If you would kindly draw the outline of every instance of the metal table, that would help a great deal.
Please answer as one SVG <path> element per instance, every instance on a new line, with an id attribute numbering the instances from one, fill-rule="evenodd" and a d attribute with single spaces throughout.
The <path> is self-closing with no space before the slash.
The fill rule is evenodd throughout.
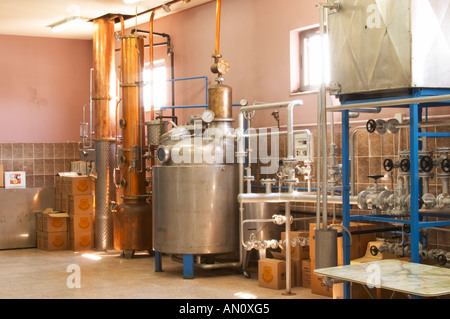
<path id="1" fill-rule="evenodd" d="M 436 297 L 450 294 L 450 269 L 393 259 L 385 259 L 376 261 L 314 270 L 315 274 L 321 276 L 349 282 L 361 284 L 365 287 L 374 288 L 372 287 L 387 289 L 394 292 L 399 292 L 414 296 L 427 297 Z"/>

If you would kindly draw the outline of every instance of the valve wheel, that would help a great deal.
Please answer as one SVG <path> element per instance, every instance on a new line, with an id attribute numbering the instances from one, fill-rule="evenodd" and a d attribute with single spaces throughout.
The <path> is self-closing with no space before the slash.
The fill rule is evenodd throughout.
<path id="1" fill-rule="evenodd" d="M 403 231 L 407 234 L 409 234 L 411 230 L 411 228 L 409 224 L 404 224 L 402 228 L 403 228 Z"/>
<path id="2" fill-rule="evenodd" d="M 370 252 L 372 256 L 377 256 L 377 255 L 379 251 L 379 249 L 374 245 L 373 244 L 370 248 Z"/>
<path id="3" fill-rule="evenodd" d="M 443 266 L 447 263 L 447 259 L 445 255 L 441 254 L 437 256 L 436 259 L 439 265 Z"/>
<path id="4" fill-rule="evenodd" d="M 425 156 L 420 159 L 420 168 L 425 172 L 430 172 L 433 168 L 433 159 L 429 156 Z"/>
<path id="5" fill-rule="evenodd" d="M 443 172 L 448 173 L 450 172 L 450 160 L 447 158 L 448 159 L 444 159 L 441 164 L 441 168 Z"/>
<path id="6" fill-rule="evenodd" d="M 422 197 L 420 195 L 419 197 L 419 209 L 421 209 L 425 203 Z"/>
<path id="7" fill-rule="evenodd" d="M 394 169 L 394 164 L 392 160 L 393 159 L 385 159 L 383 163 L 384 169 L 388 172 L 392 171 L 393 167 Z"/>
<path id="8" fill-rule="evenodd" d="M 410 170 L 410 160 L 406 158 L 405 158 L 403 159 L 402 159 L 400 163 L 400 167 L 403 172 L 409 172 Z"/>
<path id="9" fill-rule="evenodd" d="M 373 133 L 375 132 L 376 128 L 377 125 L 375 120 L 371 119 L 366 123 L 366 129 L 369 133 Z"/>

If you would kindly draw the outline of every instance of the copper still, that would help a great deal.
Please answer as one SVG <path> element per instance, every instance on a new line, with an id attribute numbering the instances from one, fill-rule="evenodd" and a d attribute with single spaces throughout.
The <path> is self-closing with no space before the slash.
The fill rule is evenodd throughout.
<path id="1" fill-rule="evenodd" d="M 144 37 L 137 35 L 125 35 L 120 36 L 121 44 L 121 71 L 122 113 L 119 124 L 122 134 L 122 140 L 119 146 L 118 158 L 120 169 L 120 186 L 123 193 L 122 202 L 113 212 L 114 228 L 114 248 L 125 252 L 126 257 L 130 257 L 136 250 L 152 250 L 152 216 L 151 205 L 147 203 L 148 195 L 146 194 L 145 135 L 143 95 L 144 44 Z"/>
<path id="2" fill-rule="evenodd" d="M 95 149 L 97 177 L 95 183 L 95 248 L 98 250 L 107 250 L 112 248 L 113 237 L 112 228 L 113 230 L 110 208 L 110 202 L 115 201 L 115 192 L 113 170 L 115 147 L 114 139 L 115 131 L 113 123 L 114 121 L 113 111 L 115 107 L 115 95 L 114 22 L 114 17 L 107 15 L 93 20 L 94 31 L 93 38 L 93 63 L 92 104 L 95 111 Z"/>

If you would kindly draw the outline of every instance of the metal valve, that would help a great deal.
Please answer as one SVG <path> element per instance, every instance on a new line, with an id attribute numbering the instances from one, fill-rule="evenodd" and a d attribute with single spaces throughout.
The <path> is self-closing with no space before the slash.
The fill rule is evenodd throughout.
<path id="1" fill-rule="evenodd" d="M 403 171 L 402 172 L 406 173 L 410 171 L 410 160 L 406 158 L 404 158 L 399 162 L 395 162 L 391 159 L 385 159 L 383 163 L 383 165 L 384 169 L 388 172 L 392 171 L 394 168 L 401 167 L 399 168 Z"/>
<path id="2" fill-rule="evenodd" d="M 392 171 L 392 170 L 394 167 L 394 163 L 392 159 L 385 159 L 383 163 L 383 165 L 384 169 L 388 172 Z"/>
<path id="3" fill-rule="evenodd" d="M 284 225 L 282 224 L 286 223 L 286 216 L 282 215 L 273 215 L 272 218 L 274 223 L 278 225 Z M 292 224 L 293 222 L 293 218 L 294 217 L 290 216 L 290 222 L 288 223 Z"/>
<path id="4" fill-rule="evenodd" d="M 450 172 L 450 161 L 447 157 L 446 159 L 442 160 L 441 164 L 441 168 L 443 172 L 448 173 Z"/>
<path id="5" fill-rule="evenodd" d="M 376 124 L 375 120 L 371 119 L 366 123 L 366 130 L 370 133 L 374 133 L 376 129 Z"/>
<path id="6" fill-rule="evenodd" d="M 423 172 L 430 172 L 433 168 L 433 160 L 431 156 L 425 156 L 420 159 L 420 168 L 421 168 Z"/>
<path id="7" fill-rule="evenodd" d="M 401 160 L 400 165 L 400 170 L 401 168 L 402 172 L 405 172 L 406 173 L 410 171 L 410 160 L 406 158 L 405 158 Z"/>
<path id="8" fill-rule="evenodd" d="M 380 119 L 376 120 L 370 119 L 366 124 L 366 128 L 369 133 L 373 133 L 375 132 L 382 135 L 388 132 L 392 134 L 395 134 L 399 132 L 399 121 L 396 119 L 391 119 L 387 121 Z"/>
<path id="9" fill-rule="evenodd" d="M 372 133 L 377 132 L 377 133 L 382 135 L 386 133 L 388 127 L 387 122 L 381 119 L 376 120 L 370 119 L 366 124 L 366 128 L 369 133 Z"/>

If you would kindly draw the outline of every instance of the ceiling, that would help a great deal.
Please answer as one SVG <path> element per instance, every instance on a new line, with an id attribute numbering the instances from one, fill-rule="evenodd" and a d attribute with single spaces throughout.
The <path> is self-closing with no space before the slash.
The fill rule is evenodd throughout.
<path id="1" fill-rule="evenodd" d="M 133 4 L 125 4 L 126 0 L 44 0 L 40 1 L 32 0 L 0 0 L 0 34 L 12 35 L 46 37 L 50 37 L 74 39 L 92 39 L 93 31 L 91 22 L 82 22 L 65 30 L 58 32 L 53 32 L 49 26 L 55 23 L 71 16 L 80 16 L 89 20 L 111 13 L 133 16 L 139 16 L 125 20 L 125 27 L 131 27 L 136 24 L 144 23 L 149 21 L 150 13 L 140 15 L 138 14 L 159 6 L 170 1 L 168 0 L 142 0 Z M 194 7 L 213 0 L 191 0 L 190 3 L 174 3 L 171 7 L 171 14 Z M 163 9 L 156 10 L 155 19 L 157 19 L 168 14 Z M 120 29 L 120 24 L 116 27 Z"/>

